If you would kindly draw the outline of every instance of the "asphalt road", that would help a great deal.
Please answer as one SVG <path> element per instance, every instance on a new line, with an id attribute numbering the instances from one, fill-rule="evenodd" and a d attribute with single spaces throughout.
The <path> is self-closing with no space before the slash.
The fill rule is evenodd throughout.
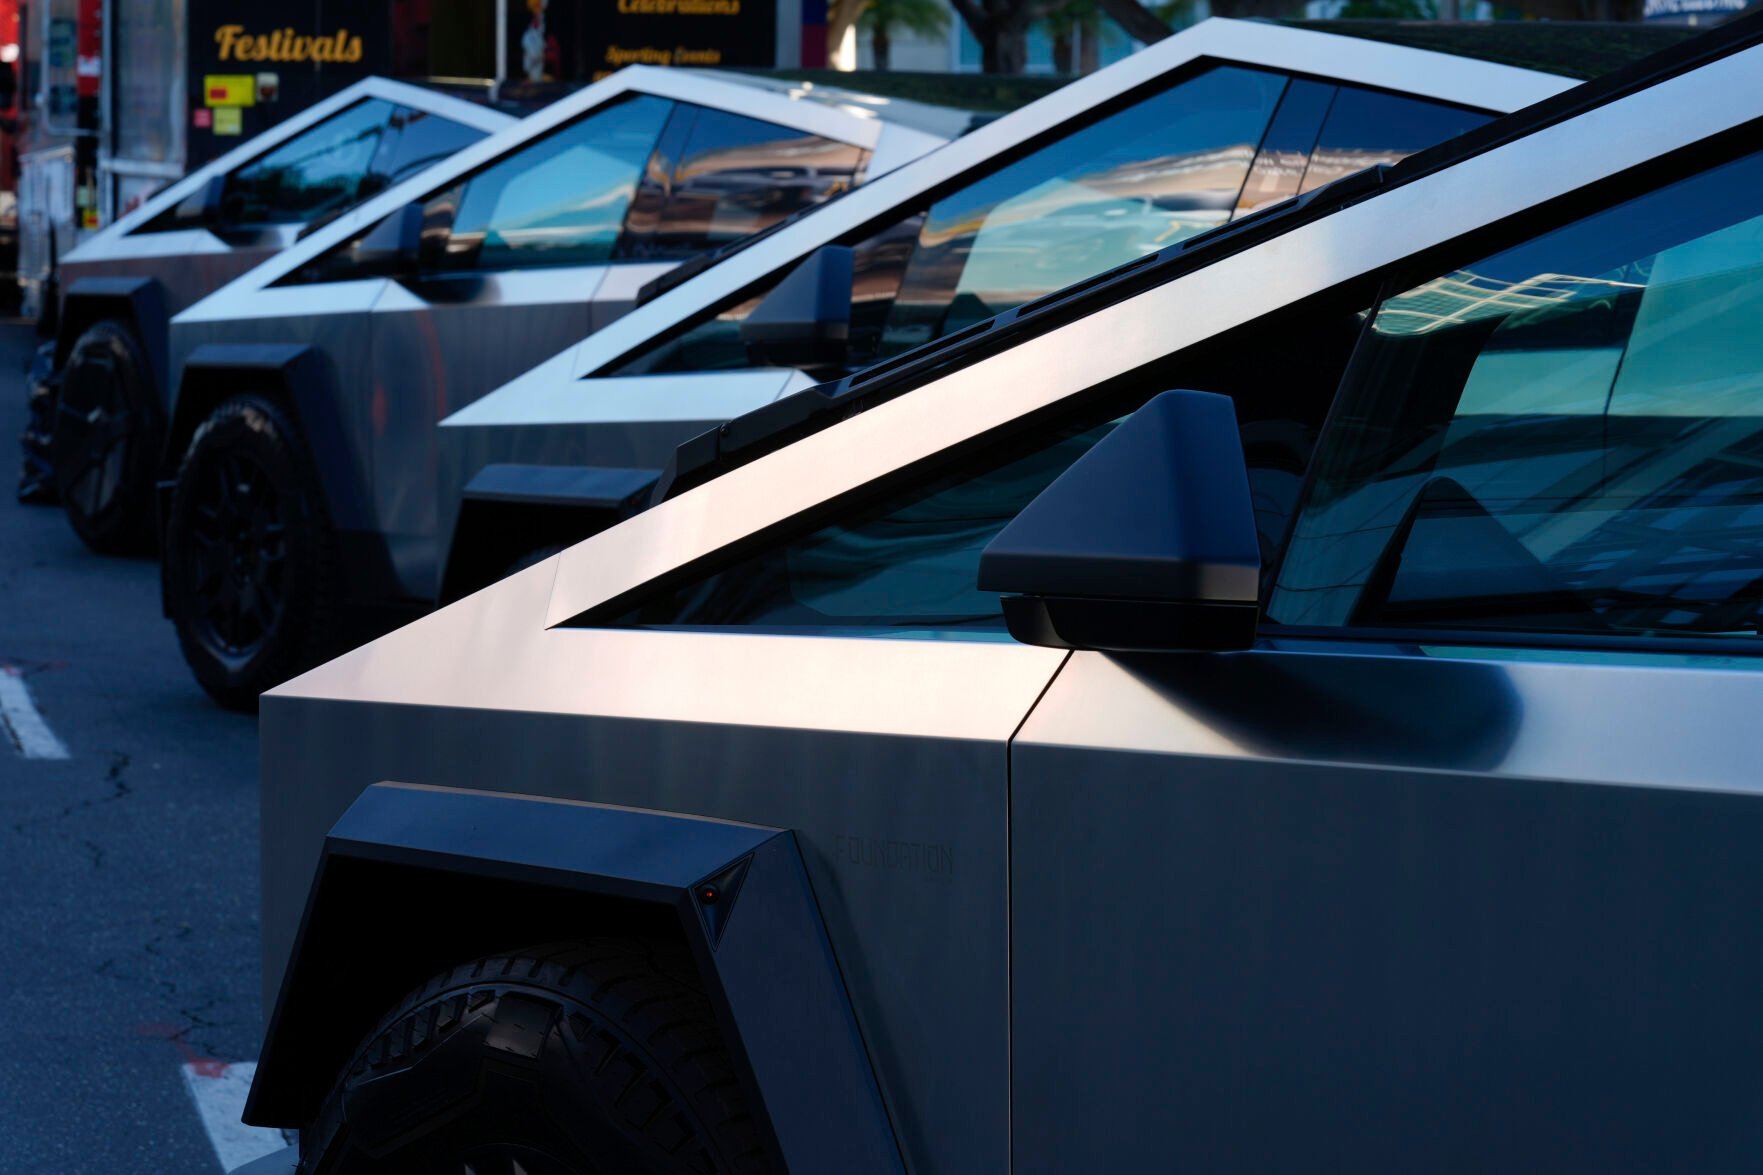
<path id="1" fill-rule="evenodd" d="M 154 562 L 93 556 L 75 538 L 58 508 L 18 505 L 11 493 L 24 400 L 21 366 L 36 342 L 28 325 L 0 324 L 0 666 L 21 674 L 45 723 L 70 753 L 66 760 L 26 758 L 0 728 L 0 1015 L 0 1172 L 215 1172 L 221 1169 L 183 1083 L 182 1065 L 195 1059 L 254 1059 L 261 1029 L 259 989 L 257 739 L 254 719 L 221 711 L 210 703 L 187 671 L 159 606 Z"/>

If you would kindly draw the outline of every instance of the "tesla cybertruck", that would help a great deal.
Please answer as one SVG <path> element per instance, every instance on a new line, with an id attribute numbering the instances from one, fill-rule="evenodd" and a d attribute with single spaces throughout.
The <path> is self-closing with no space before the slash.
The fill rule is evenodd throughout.
<path id="1" fill-rule="evenodd" d="M 517 120 L 504 113 L 421 87 L 372 76 L 296 114 L 166 188 L 59 259 L 57 288 L 44 312 L 55 328 L 40 352 L 31 381 L 31 419 L 24 436 L 20 496 L 28 500 L 61 500 L 75 532 L 93 549 L 109 552 L 139 550 L 151 542 L 151 488 L 165 428 L 168 381 L 167 330 L 171 316 L 289 245 L 317 225 Z"/>
<path id="2" fill-rule="evenodd" d="M 1763 1030 L 1763 732 L 1763 334 L 1763 18 L 1752 17 L 1393 165 L 1369 170 L 913 352 L 879 376 L 811 388 L 730 427 L 740 445 L 683 450 L 650 510 L 269 692 L 261 703 L 264 976 L 270 1020 L 245 1119 L 300 1131 L 299 1170 L 438 1169 L 879 1171 L 1755 1171 Z"/>
<path id="3" fill-rule="evenodd" d="M 306 368 L 279 350 L 264 354 L 289 389 L 335 420 L 305 426 L 277 499 L 296 494 L 315 502 L 290 542 L 260 560 L 253 503 L 220 502 L 228 460 L 271 461 L 258 430 L 235 426 L 195 433 L 196 422 L 240 388 L 232 351 L 212 348 L 217 340 L 275 336 L 281 324 L 254 319 L 281 298 L 303 315 L 315 299 L 305 272 L 337 307 L 342 284 L 325 276 L 351 246 L 338 239 L 316 258 L 288 255 L 183 315 L 174 329 L 182 347 L 205 340 L 188 365 L 174 452 L 193 431 L 163 547 L 168 608 L 197 676 L 221 700 L 239 704 L 318 659 L 312 643 L 345 591 L 361 604 L 425 605 L 467 591 L 636 507 L 675 445 L 706 427 L 809 383 L 809 351 L 838 364 L 850 356 L 852 289 L 863 289 L 875 350 L 953 330 L 952 316 L 986 305 L 962 284 L 974 275 L 989 302 L 1030 297 L 1222 223 L 1277 191 L 1300 191 L 1312 171 L 1327 175 L 1434 143 L 1486 121 L 1486 112 L 1560 91 L 1567 79 L 1364 40 L 1227 20 L 1185 32 L 985 127 L 751 244 L 681 267 L 697 274 L 642 307 L 631 330 L 589 310 L 586 281 L 544 276 L 546 347 L 530 311 L 518 319 L 521 345 L 457 324 L 462 315 L 495 313 L 487 296 L 407 297 L 422 277 L 362 288 L 374 311 L 300 320 L 348 341 L 318 340 Z M 590 330 L 615 336 L 610 346 L 575 346 L 514 384 L 516 407 L 453 414 L 454 424 L 503 448 L 475 469 L 463 511 L 455 428 L 436 433 L 434 421 Z M 776 276 L 822 245 L 862 238 L 811 257 L 751 320 L 771 318 L 766 361 L 755 367 L 722 303 L 751 300 L 751 284 Z M 665 270 L 636 262 L 605 277 L 622 310 Z M 638 347 L 637 374 L 575 380 L 582 355 L 613 357 Z M 371 351 L 372 392 L 316 356 Z M 633 256 L 644 250 L 655 218 L 633 202 L 624 229 Z M 225 537 L 190 523 L 232 509 Z"/>
<path id="4" fill-rule="evenodd" d="M 637 311 L 442 421 L 434 513 L 419 535 L 388 533 L 388 541 L 421 541 L 435 549 L 408 590 L 431 599 L 458 599 L 539 554 L 553 552 L 640 509 L 678 443 L 823 379 L 885 365 L 903 352 L 1377 162 L 1390 162 L 1568 87 L 1572 80 L 1469 57 L 1260 22 L 1210 19 L 1073 84 L 814 216 L 671 273 L 647 290 Z M 1470 37 L 1434 36 L 1433 43 L 1474 45 Z"/>
<path id="5" fill-rule="evenodd" d="M 262 689 L 315 662 L 335 634 L 338 608 L 365 617 L 373 606 L 402 603 L 412 555 L 397 538 L 431 512 L 435 422 L 560 348 L 623 314 L 642 285 L 701 252 L 752 234 L 920 155 L 968 127 L 971 113 L 762 79 L 636 66 L 572 94 L 416 179 L 393 187 L 181 313 L 172 326 L 170 363 L 176 389 L 163 456 L 161 518 L 166 608 L 198 680 L 224 703 L 249 706 Z"/>

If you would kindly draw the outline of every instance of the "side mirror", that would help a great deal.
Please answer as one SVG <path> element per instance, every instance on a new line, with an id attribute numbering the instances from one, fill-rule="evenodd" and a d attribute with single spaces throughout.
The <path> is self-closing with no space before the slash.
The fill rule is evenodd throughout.
<path id="1" fill-rule="evenodd" d="M 847 358 L 852 304 L 853 254 L 849 246 L 823 245 L 801 263 L 754 308 L 740 326 L 740 337 L 751 361 L 757 365 L 803 368 L 842 366 Z"/>
<path id="2" fill-rule="evenodd" d="M 417 266 L 420 253 L 425 212 L 421 203 L 411 202 L 381 220 L 355 242 L 350 249 L 352 266 L 358 273 L 392 275 L 413 271 Z"/>
<path id="3" fill-rule="evenodd" d="M 1232 401 L 1223 395 L 1171 390 L 1152 399 L 1065 471 L 997 534 L 980 557 L 979 588 L 1004 593 L 1004 619 L 1016 640 L 1041 646 L 1121 652 L 1246 649 L 1254 640 L 1259 609 L 1260 550 L 1247 473 Z"/>
<path id="4" fill-rule="evenodd" d="M 175 206 L 173 218 L 178 224 L 192 228 L 218 225 L 221 221 L 226 182 L 223 175 L 215 175 L 195 191 L 185 197 Z"/>

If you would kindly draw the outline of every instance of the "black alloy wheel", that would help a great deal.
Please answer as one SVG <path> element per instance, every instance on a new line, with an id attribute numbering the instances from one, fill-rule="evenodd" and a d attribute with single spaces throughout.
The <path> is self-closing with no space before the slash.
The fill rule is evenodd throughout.
<path id="1" fill-rule="evenodd" d="M 249 451 L 222 452 L 197 470 L 199 481 L 192 489 L 196 504 L 190 525 L 192 592 L 197 603 L 196 620 L 203 642 L 233 660 L 248 658 L 262 647 L 286 608 L 287 508 L 267 468 Z"/>
<path id="2" fill-rule="evenodd" d="M 75 342 L 65 366 L 49 442 L 56 490 L 72 527 L 91 550 L 109 554 L 143 553 L 152 549 L 152 488 L 163 430 L 162 414 L 147 361 L 132 328 L 111 319 L 92 324 Z"/>
<path id="3" fill-rule="evenodd" d="M 186 658 L 200 683 L 215 699 L 230 708 L 252 710 L 259 694 L 316 663 L 324 656 L 334 601 L 335 541 L 297 431 L 279 404 L 262 394 L 244 394 L 224 402 L 197 430 L 185 455 L 170 506 L 163 557 L 167 604 Z"/>

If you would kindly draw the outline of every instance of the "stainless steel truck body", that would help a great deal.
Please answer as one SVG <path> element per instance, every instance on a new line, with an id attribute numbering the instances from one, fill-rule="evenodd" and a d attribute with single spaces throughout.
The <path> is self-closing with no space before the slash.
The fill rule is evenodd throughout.
<path id="1" fill-rule="evenodd" d="M 1763 734 L 1761 442 L 1763 435 L 1763 18 L 1748 18 L 1632 69 L 915 352 L 884 373 L 800 393 L 789 414 L 732 422 L 729 448 L 685 455 L 661 503 L 547 560 L 277 688 L 261 704 L 264 978 L 274 1009 L 247 1118 L 302 1130 L 306 1170 L 345 1173 L 402 1157 L 545 1155 L 565 1171 L 634 1147 L 631 1169 L 962 1172 L 1135 1170 L 1754 1171 L 1763 1157 L 1756 1112 L 1763 1033 Z M 678 1009 L 706 1075 L 642 1008 Z"/>
<path id="2" fill-rule="evenodd" d="M 1390 162 L 1574 84 L 1567 78 L 1443 52 L 1265 23 L 1216 19 L 1203 22 L 1005 117 L 823 211 L 736 251 L 442 422 L 436 530 L 420 538 L 440 545 L 432 596 L 453 599 L 494 580 L 529 552 L 556 549 L 629 515 L 683 440 L 815 382 L 887 361 L 909 349 L 1377 162 Z"/>
<path id="3" fill-rule="evenodd" d="M 60 497 L 77 533 L 97 550 L 137 550 L 151 541 L 151 486 L 164 435 L 170 384 L 166 333 L 171 316 L 288 246 L 321 222 L 428 168 L 453 152 L 516 122 L 506 113 L 417 86 L 375 77 L 363 80 L 309 107 L 167 187 L 58 260 L 59 297 L 48 310 L 55 336 L 44 348 L 32 390 L 34 417 L 25 439 L 24 495 L 44 500 Z"/>
<path id="4" fill-rule="evenodd" d="M 632 66 L 551 105 L 411 182 L 395 186 L 181 313 L 172 324 L 169 362 L 176 390 L 164 456 L 163 555 L 167 607 L 195 673 L 209 691 L 231 704 L 253 705 L 257 692 L 302 667 L 335 638 L 333 610 L 403 604 L 432 580 L 433 543 L 413 540 L 432 531 L 434 424 L 551 352 L 622 315 L 644 283 L 705 250 L 749 235 L 938 146 L 972 119 L 962 112 L 686 70 Z"/>

